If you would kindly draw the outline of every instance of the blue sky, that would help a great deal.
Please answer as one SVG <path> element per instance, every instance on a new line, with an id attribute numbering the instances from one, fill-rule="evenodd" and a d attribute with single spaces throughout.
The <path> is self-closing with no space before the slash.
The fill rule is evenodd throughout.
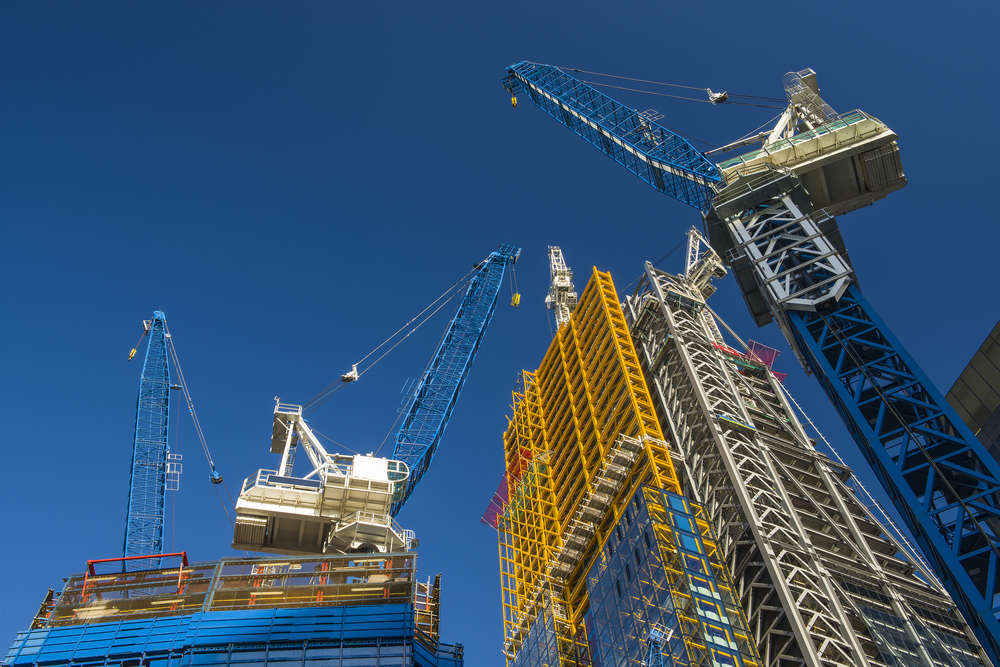
<path id="1" fill-rule="evenodd" d="M 839 112 L 861 107 L 897 131 L 909 187 L 839 221 L 866 295 L 943 392 L 947 390 L 999 317 L 992 166 L 999 147 L 989 119 L 996 106 L 996 3 L 640 3 L 617 8 L 607 3 L 297 3 L 227 2 L 174 4 L 7 2 L 0 6 L 0 216 L 2 223 L 0 362 L 4 481 L 0 486 L 6 602 L 0 613 L 0 637 L 26 628 L 46 589 L 94 558 L 115 557 L 121 549 L 135 401 L 141 361 L 125 358 L 154 309 L 164 310 L 212 453 L 231 490 L 258 468 L 275 466 L 268 444 L 274 395 L 293 402 L 309 400 L 502 242 L 524 247 L 517 271 L 521 308 L 499 307 L 433 467 L 399 519 L 419 535 L 421 576 L 443 572 L 443 639 L 466 644 L 468 665 L 502 665 L 496 536 L 478 521 L 502 471 L 502 433 L 517 372 L 536 367 L 551 337 L 542 303 L 548 282 L 546 245 L 560 244 L 582 290 L 593 265 L 611 272 L 620 288 L 680 241 L 699 214 L 653 190 L 524 100 L 515 111 L 499 82 L 506 66 L 521 59 L 744 94 L 780 97 L 783 73 L 813 67 L 826 101 Z M 404 381 L 420 374 L 446 322 L 439 315 L 354 385 L 312 414 L 312 426 L 354 450 L 373 451 L 392 426 Z M 202 561 L 231 555 L 231 534 L 185 411 L 175 402 L 185 473 L 172 505 L 166 544 Z M 718 146 L 767 122 L 778 110 L 695 103 L 611 90 L 620 102 L 666 114 L 663 123 Z M 791 372 L 786 384 L 844 456 L 872 479 L 824 395 L 786 351 L 775 368 Z M 741 335 L 787 350 L 775 325 L 756 331 L 730 276 L 711 304 Z M 681 252 L 661 266 L 680 271 Z"/>

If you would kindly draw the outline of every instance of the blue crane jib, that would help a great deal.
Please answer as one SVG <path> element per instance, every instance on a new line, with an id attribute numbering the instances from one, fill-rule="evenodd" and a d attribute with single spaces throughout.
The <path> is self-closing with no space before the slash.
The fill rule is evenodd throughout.
<path id="1" fill-rule="evenodd" d="M 865 206 L 906 185 L 895 134 L 879 120 L 859 111 L 837 114 L 821 100 L 813 71 L 791 72 L 784 78 L 789 105 L 770 136 L 760 134 L 763 148 L 720 164 L 725 186 L 699 185 L 702 199 L 678 197 L 641 169 L 660 158 L 659 148 L 634 141 L 643 122 L 635 114 L 553 67 L 520 63 L 511 67 L 505 84 L 513 93 L 525 88 L 536 104 L 658 189 L 702 210 L 712 245 L 732 269 L 758 326 L 776 321 L 807 373 L 815 375 L 993 664 L 1000 663 L 1000 466 L 894 336 L 861 293 L 834 216 Z M 745 140 L 723 148 L 748 145 Z"/>
<path id="2" fill-rule="evenodd" d="M 536 105 L 659 191 L 703 211 L 708 211 L 717 185 L 723 182 L 718 168 L 684 139 L 640 113 L 621 104 L 553 66 L 522 61 L 509 67 L 503 84 L 512 95 L 525 90 Z"/>
<path id="3" fill-rule="evenodd" d="M 156 555 L 162 553 L 163 518 L 168 466 L 168 406 L 170 386 L 164 313 L 156 310 L 146 332 L 149 338 L 137 400 L 127 517 L 123 551 L 123 557 Z M 147 568 L 151 566 L 148 561 L 124 561 L 126 566 L 137 563 L 136 568 Z"/>
<path id="4" fill-rule="evenodd" d="M 504 244 L 495 251 L 478 267 L 454 316 L 428 367 L 413 391 L 400 429 L 397 434 L 393 459 L 405 462 L 410 472 L 404 494 L 391 506 L 391 515 L 397 515 L 431 463 L 495 309 L 506 266 L 516 263 L 521 248 Z"/>

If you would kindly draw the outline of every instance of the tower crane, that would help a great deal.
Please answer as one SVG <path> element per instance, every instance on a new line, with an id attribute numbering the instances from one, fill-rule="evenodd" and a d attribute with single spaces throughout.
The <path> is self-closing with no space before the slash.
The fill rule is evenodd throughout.
<path id="1" fill-rule="evenodd" d="M 659 191 L 700 210 L 711 243 L 735 274 L 749 309 L 759 327 L 775 320 L 807 374 L 816 376 L 894 504 L 994 664 L 1000 664 L 1000 467 L 874 310 L 861 291 L 835 218 L 867 205 L 906 185 L 895 134 L 880 120 L 859 110 L 837 114 L 822 100 L 814 71 L 789 72 L 782 80 L 789 103 L 772 131 L 712 151 L 732 150 L 759 142 L 762 146 L 718 165 L 647 115 L 628 108 L 553 66 L 523 61 L 510 66 L 502 83 L 512 96 L 524 92 L 540 108 Z"/>
<path id="2" fill-rule="evenodd" d="M 521 249 L 505 243 L 475 267 L 472 279 L 425 372 L 404 401 L 402 424 L 396 435 L 392 458 L 381 458 L 370 455 L 345 455 L 327 452 L 303 416 L 302 406 L 276 402 L 270 452 L 282 455 L 278 470 L 261 470 L 245 481 L 237 501 L 233 548 L 288 554 L 367 552 L 390 552 L 411 549 L 415 535 L 397 524 L 395 518 L 429 468 L 496 307 L 506 267 L 515 265 Z M 313 468 L 302 478 L 293 476 L 295 454 L 301 447 Z"/>
<path id="3" fill-rule="evenodd" d="M 570 321 L 570 316 L 577 303 L 577 295 L 572 281 L 573 273 L 566 265 L 560 246 L 548 246 L 550 265 L 550 285 L 548 294 L 545 299 L 546 308 L 555 311 L 557 329 Z"/>
<path id="4" fill-rule="evenodd" d="M 127 514 L 123 551 L 123 558 L 161 554 L 164 519 L 165 491 L 175 490 L 180 470 L 179 455 L 169 455 L 168 434 L 169 394 L 171 387 L 167 355 L 167 338 L 165 314 L 156 310 L 151 320 L 143 321 L 144 335 L 149 338 L 141 377 L 137 400 Z M 123 560 L 126 568 L 151 568 L 149 560 Z M 133 348 L 129 360 L 136 354 Z"/>

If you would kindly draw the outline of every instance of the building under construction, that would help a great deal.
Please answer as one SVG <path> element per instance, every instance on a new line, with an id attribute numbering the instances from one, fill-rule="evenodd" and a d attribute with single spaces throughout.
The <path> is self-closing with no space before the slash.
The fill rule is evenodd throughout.
<path id="1" fill-rule="evenodd" d="M 59 596 L 50 591 L 30 629 L 18 634 L 2 665 L 62 665 L 134 667 L 226 666 L 240 664 L 279 664 L 283 667 L 304 667 L 360 665 L 435 665 L 451 667 L 462 665 L 462 646 L 438 643 L 439 582 L 416 582 L 416 554 L 367 554 L 278 559 L 240 558 L 188 565 L 185 554 L 175 554 L 169 566 L 125 571 L 122 559 L 89 562 L 87 571 L 68 578 Z"/>
<path id="2" fill-rule="evenodd" d="M 708 665 L 953 667 L 989 664 L 972 632 L 931 570 L 838 458 L 818 451 L 797 417 L 772 365 L 777 352 L 751 342 L 738 351 L 726 343 L 706 300 L 727 270 L 697 232 L 692 231 L 685 274 L 672 276 L 647 265 L 636 290 L 621 305 L 609 275 L 595 270 L 572 316 L 562 323 L 537 372 L 526 372 L 514 393 L 513 415 L 503 439 L 507 470 L 484 520 L 498 528 L 506 654 L 509 665 Z"/>
<path id="3" fill-rule="evenodd" d="M 456 300 L 456 309 L 420 381 L 409 381 L 393 458 L 327 452 L 304 416 L 312 409 L 358 379 L 382 357 L 358 367 L 408 329 L 395 345 L 434 315 L 409 322 L 305 406 L 275 402 L 270 452 L 281 456 L 277 469 L 261 469 L 244 481 L 234 508 L 233 548 L 281 555 L 273 558 L 236 558 L 189 565 L 186 554 L 162 554 L 165 492 L 179 488 L 180 457 L 168 453 L 170 389 L 181 390 L 211 470 L 211 483 L 224 484 L 210 456 L 162 311 L 143 324 L 149 341 L 138 395 L 125 540 L 121 558 L 88 561 L 86 571 L 66 578 L 61 592 L 50 590 L 28 630 L 20 633 L 0 666 L 174 667 L 267 664 L 288 667 L 462 667 L 463 645 L 439 642 L 440 576 L 422 583 L 417 580 L 414 532 L 401 527 L 394 518 L 429 468 L 496 306 L 505 271 L 515 263 L 521 249 L 501 244 L 417 317 L 440 301 Z M 168 352 L 178 383 L 172 384 Z"/>

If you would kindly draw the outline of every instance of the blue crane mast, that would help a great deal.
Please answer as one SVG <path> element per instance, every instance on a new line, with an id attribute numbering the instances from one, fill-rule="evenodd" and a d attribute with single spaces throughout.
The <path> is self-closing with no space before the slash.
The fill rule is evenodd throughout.
<path id="1" fill-rule="evenodd" d="M 728 150 L 760 141 L 762 148 L 716 165 L 653 120 L 614 101 L 553 66 L 522 62 L 510 66 L 502 84 L 513 96 L 524 91 L 539 107 L 660 191 L 701 210 L 712 245 L 733 269 L 747 304 L 759 327 L 775 319 L 806 372 L 816 376 L 870 465 L 993 663 L 1000 664 L 1000 463 L 989 454 L 863 296 L 834 217 L 869 204 L 906 185 L 894 133 L 877 119 L 860 111 L 838 114 L 822 101 L 812 70 L 787 74 L 783 83 L 790 102 L 773 131 L 711 152 Z"/>
<path id="2" fill-rule="evenodd" d="M 505 244 L 491 254 L 478 268 L 428 367 L 405 403 L 405 415 L 396 437 L 396 443 L 392 459 L 405 462 L 410 472 L 403 495 L 393 503 L 390 512 L 393 517 L 397 515 L 430 465 L 471 368 L 481 342 L 495 310 L 506 267 L 515 263 L 520 253 L 520 248 Z"/>
<path id="3" fill-rule="evenodd" d="M 170 375 L 168 366 L 165 315 L 160 311 L 155 311 L 152 320 L 147 323 L 146 335 L 149 339 L 140 382 L 137 400 L 126 526 L 123 550 L 123 558 L 162 554 L 165 494 L 167 488 L 168 460 L 168 427 Z M 159 566 L 144 559 L 140 561 L 130 560 L 123 561 L 127 569 L 146 569 Z"/>

